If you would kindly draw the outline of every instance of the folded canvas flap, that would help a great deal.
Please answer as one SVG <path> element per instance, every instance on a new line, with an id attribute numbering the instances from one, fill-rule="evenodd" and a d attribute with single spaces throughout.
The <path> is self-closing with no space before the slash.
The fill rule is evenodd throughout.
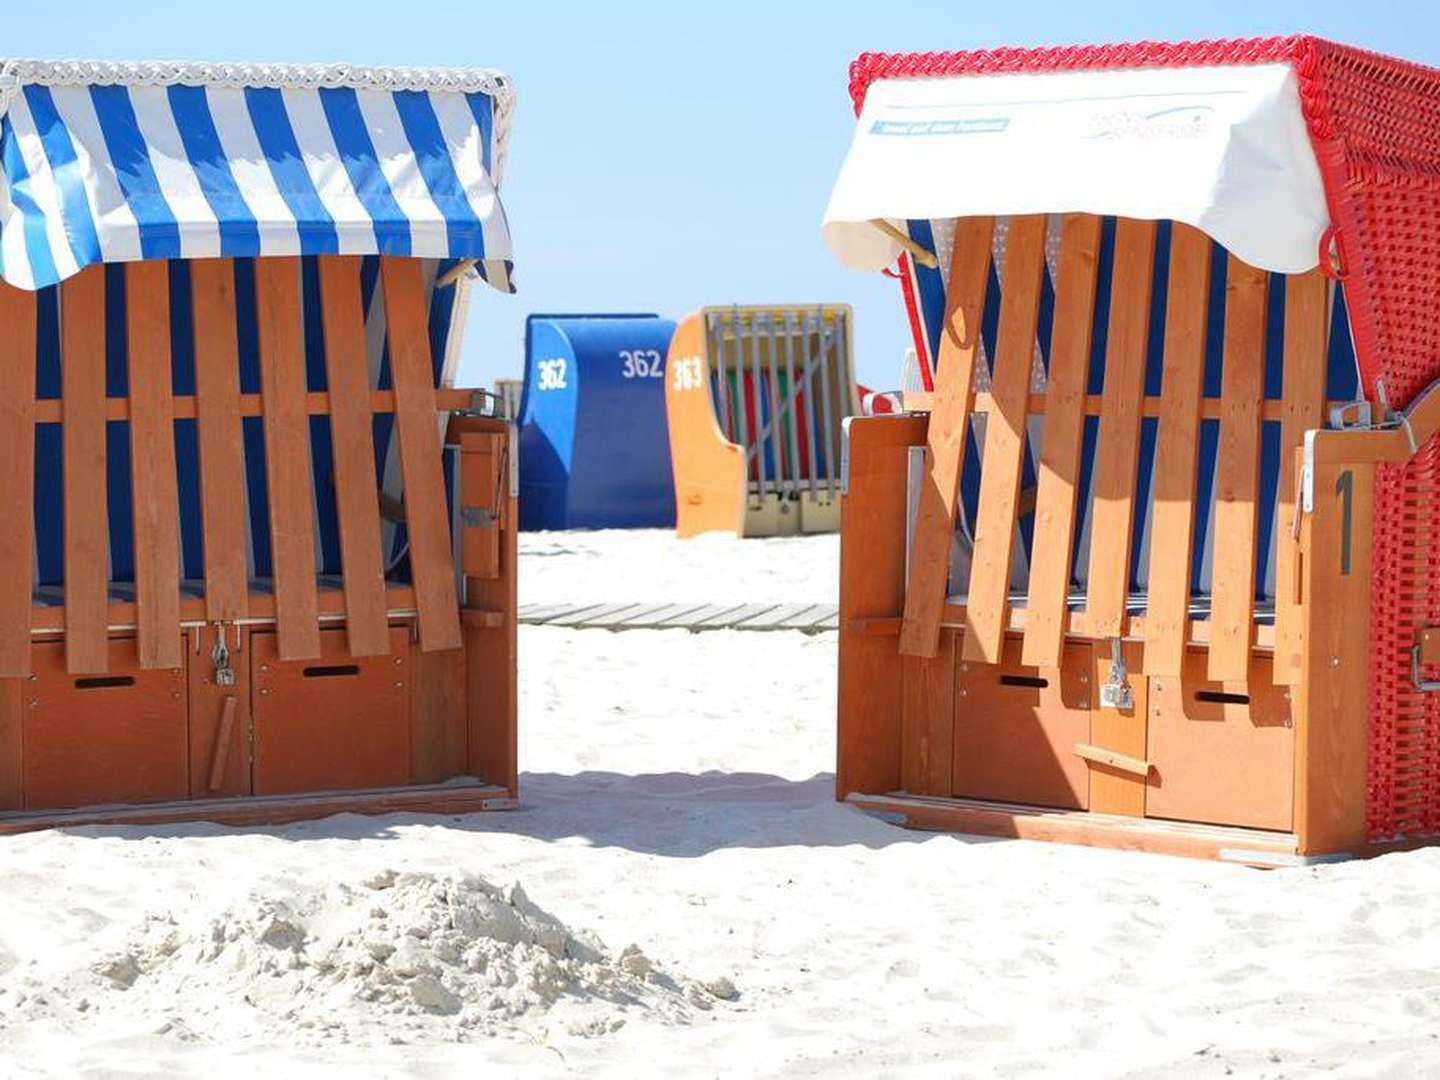
<path id="1" fill-rule="evenodd" d="M 1287 62 L 1256 65 L 882 79 L 872 83 L 823 221 L 824 238 L 842 262 L 858 270 L 876 270 L 892 264 L 902 247 L 876 220 L 944 219 L 976 215 L 1078 212 L 1184 222 L 1202 230 L 1248 263 L 1273 272 L 1298 273 L 1314 267 L 1329 217 L 1322 181 L 1301 110 L 1295 73 Z"/>

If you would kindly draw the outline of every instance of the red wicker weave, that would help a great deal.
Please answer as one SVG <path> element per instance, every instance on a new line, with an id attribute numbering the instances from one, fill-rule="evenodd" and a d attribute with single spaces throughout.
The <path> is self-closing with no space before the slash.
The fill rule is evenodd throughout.
<path id="1" fill-rule="evenodd" d="M 1440 71 L 1310 36 L 1276 38 L 895 54 L 863 53 L 850 65 L 850 93 L 858 114 L 870 83 L 878 79 L 1065 70 L 1290 63 L 1297 74 L 1302 108 L 1325 185 L 1363 386 L 1370 399 L 1400 409 L 1440 375 Z M 1411 682 L 1409 651 L 1419 627 L 1440 624 L 1440 550 L 1431 553 L 1440 536 L 1440 445 L 1432 443 L 1406 465 L 1378 469 L 1375 500 L 1368 823 L 1373 839 L 1440 830 L 1440 695 L 1418 693 Z"/>

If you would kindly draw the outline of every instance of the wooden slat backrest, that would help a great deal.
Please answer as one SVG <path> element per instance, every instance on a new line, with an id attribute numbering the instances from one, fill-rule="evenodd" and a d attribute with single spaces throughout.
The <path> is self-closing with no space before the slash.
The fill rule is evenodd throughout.
<path id="1" fill-rule="evenodd" d="M 461 642 L 455 572 L 441 461 L 441 433 L 437 423 L 435 381 L 431 361 L 421 268 L 417 260 L 382 255 L 381 268 L 388 344 L 396 402 L 396 422 L 405 495 L 405 513 L 411 570 L 416 595 L 421 649 L 427 651 L 458 648 Z"/>
<path id="2" fill-rule="evenodd" d="M 0 389 L 0 457 L 9 475 L 7 486 L 10 504 L 0 518 L 0 677 L 22 677 L 30 674 L 30 645 L 34 520 L 36 332 L 37 309 L 35 293 L 0 283 Z"/>
<path id="3" fill-rule="evenodd" d="M 155 260 L 130 263 L 125 267 L 127 344 L 129 375 L 131 465 L 138 656 L 142 668 L 179 668 L 183 659 L 179 607 L 180 580 L 178 502 L 170 345 L 169 263 Z"/>
<path id="4" fill-rule="evenodd" d="M 999 629 L 1013 625 L 997 598 L 1007 587 L 1002 538 L 1013 535 L 1013 518 L 996 493 L 1009 493 L 1018 473 L 1015 463 L 1019 411 L 1044 418 L 1022 658 L 1027 665 L 1056 666 L 1065 635 L 1141 638 L 1145 673 L 1178 677 L 1186 647 L 1197 639 L 1210 643 L 1209 678 L 1242 683 L 1251 671 L 1261 499 L 1276 498 L 1276 681 L 1294 682 L 1299 667 L 1300 629 L 1292 585 L 1298 573 L 1293 535 L 1294 455 L 1305 431 L 1322 426 L 1327 398 L 1327 284 L 1318 270 L 1286 278 L 1283 399 L 1265 400 L 1267 301 L 1272 275 L 1229 257 L 1224 328 L 1211 325 L 1213 241 L 1191 226 L 1171 223 L 1161 391 L 1157 397 L 1145 397 L 1156 239 L 1156 223 L 1117 219 L 1111 275 L 1105 381 L 1101 396 L 1087 395 L 1101 222 L 1097 216 L 1069 215 L 1062 226 L 1048 390 L 1022 395 L 1006 380 L 1004 355 L 997 359 L 997 382 L 986 394 L 967 393 L 974 368 L 955 372 L 946 403 L 938 389 L 930 399 L 929 471 L 914 526 L 902 643 L 930 623 L 925 607 L 944 593 L 925 583 L 948 568 L 947 508 L 939 496 L 954 488 L 935 484 L 936 476 L 957 480 L 968 412 L 983 413 L 1000 439 L 987 437 L 973 561 L 967 598 L 965 659 L 988 659 Z M 1214 511 L 1207 531 L 1215 538 L 1209 622 L 1191 627 L 1191 584 L 1197 518 L 1210 510 L 1197 506 L 1202 419 L 1219 422 Z M 1085 416 L 1100 420 L 1090 483 L 1093 495 L 1086 611 L 1072 616 L 1067 608 Z M 1128 616 L 1142 418 L 1156 420 L 1145 613 L 1139 620 Z M 977 256 L 946 290 L 947 318 L 984 306 L 986 263 Z M 1280 478 L 1277 492 L 1260 492 L 1261 424 L 1280 421 Z M 955 223 L 957 268 L 967 244 L 973 256 L 994 225 L 989 219 L 963 219 Z M 1203 395 L 1207 350 L 1221 334 L 1221 397 Z M 1018 318 L 1019 306 L 1007 267 L 998 346 L 1006 350 L 1005 313 Z M 1025 248 L 1024 219 L 1016 218 L 1009 243 Z"/>
<path id="5" fill-rule="evenodd" d="M 1036 215 L 1014 218 L 1009 225 L 998 335 L 991 387 L 993 407 L 987 419 L 981 481 L 962 649 L 963 657 L 998 664 L 1007 620 L 1016 518 L 1027 426 L 1027 409 L 1043 275 L 1045 269 L 1046 217 Z"/>
<path id="6" fill-rule="evenodd" d="M 1198 229 L 1176 223 L 1172 228 L 1164 348 L 1161 414 L 1159 418 L 1153 477 L 1153 504 L 1143 667 L 1146 674 L 1176 678 L 1181 675 L 1189 629 L 1197 470 L 1212 244 Z"/>
<path id="7" fill-rule="evenodd" d="M 348 643 L 352 656 L 382 655 L 389 651 L 390 643 L 386 605 L 372 418 L 358 256 L 320 256 L 319 269 L 336 502 L 346 598 Z"/>
<path id="8" fill-rule="evenodd" d="M 974 398 L 973 378 L 980 340 L 980 328 L 990 256 L 993 218 L 959 218 L 955 225 L 949 283 L 935 379 L 935 397 L 927 437 L 927 475 L 921 489 L 914 529 L 899 646 L 902 654 L 932 658 L 937 653 L 955 523 L 966 433 Z"/>
<path id="9" fill-rule="evenodd" d="M 305 366 L 302 337 L 300 260 L 292 257 L 271 257 L 255 260 L 258 337 L 264 417 L 266 470 L 279 656 L 285 660 L 310 659 L 320 655 L 309 421 L 305 408 Z"/>
<path id="10" fill-rule="evenodd" d="M 240 409 L 238 349 L 233 261 L 226 259 L 192 260 L 190 271 L 195 370 L 195 405 L 200 475 L 206 616 L 210 622 L 232 622 L 249 614 L 245 485 L 246 481 Z"/>
<path id="11" fill-rule="evenodd" d="M 1323 426 L 1327 370 L 1326 341 L 1329 285 L 1319 269 L 1286 279 L 1282 416 L 1280 428 L 1280 469 L 1275 527 L 1276 540 L 1274 681 L 1282 685 L 1293 685 L 1299 680 L 1301 668 L 1301 610 L 1295 601 L 1298 555 L 1298 543 L 1293 528 L 1296 488 L 1295 452 L 1302 444 L 1304 431 Z"/>
<path id="12" fill-rule="evenodd" d="M 1093 505 L 1086 609 L 1091 634 L 1102 639 L 1122 635 L 1130 577 L 1133 513 L 1149 325 L 1155 232 L 1154 222 L 1123 219 L 1117 221 L 1102 408 L 1093 479 Z"/>
<path id="13" fill-rule="evenodd" d="M 105 267 L 90 265 L 60 286 L 63 419 L 62 423 L 66 662 L 68 673 L 76 675 L 102 673 L 108 669 L 107 613 L 109 564 L 106 429 Z"/>
<path id="14" fill-rule="evenodd" d="M 1022 661 L 1027 666 L 1059 667 L 1065 629 L 1075 516 L 1096 291 L 1101 220 L 1095 215 L 1066 215 L 1062 227 L 1040 467 L 1038 482 Z"/>
<path id="15" fill-rule="evenodd" d="M 1232 257 L 1228 260 L 1219 441 L 1216 464 L 1213 561 L 1208 674 L 1213 681 L 1243 681 L 1247 678 L 1253 633 L 1257 508 L 1264 371 L 1268 274 Z"/>

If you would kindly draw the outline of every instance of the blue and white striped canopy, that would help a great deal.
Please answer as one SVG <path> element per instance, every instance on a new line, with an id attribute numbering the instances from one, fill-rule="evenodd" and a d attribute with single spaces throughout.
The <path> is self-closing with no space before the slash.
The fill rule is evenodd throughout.
<path id="1" fill-rule="evenodd" d="M 31 290 L 55 284 L 90 264 L 150 259 L 271 255 L 382 254 L 451 260 L 473 259 L 482 277 L 501 291 L 511 291 L 512 246 L 505 215 L 497 194 L 514 94 L 508 78 L 494 71 L 84 62 L 0 62 L 0 279 Z"/>

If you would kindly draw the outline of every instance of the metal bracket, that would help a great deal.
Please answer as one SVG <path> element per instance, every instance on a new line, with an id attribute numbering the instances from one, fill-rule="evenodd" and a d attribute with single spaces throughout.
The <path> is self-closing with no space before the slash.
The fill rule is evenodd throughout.
<path id="1" fill-rule="evenodd" d="M 1320 432 L 1314 428 L 1304 433 L 1301 473 L 1301 493 L 1300 506 L 1304 513 L 1313 513 L 1315 504 L 1314 496 L 1315 476 L 1315 438 Z"/>
<path id="2" fill-rule="evenodd" d="M 1440 692 L 1440 680 L 1423 680 L 1420 675 L 1421 661 L 1421 645 L 1418 643 L 1411 647 L 1411 667 L 1412 681 L 1417 691 L 1425 693 Z"/>
<path id="3" fill-rule="evenodd" d="M 1330 408 L 1330 427 L 1342 430 L 1367 429 L 1373 426 L 1373 408 L 1370 402 L 1362 399 L 1335 405 Z"/>

